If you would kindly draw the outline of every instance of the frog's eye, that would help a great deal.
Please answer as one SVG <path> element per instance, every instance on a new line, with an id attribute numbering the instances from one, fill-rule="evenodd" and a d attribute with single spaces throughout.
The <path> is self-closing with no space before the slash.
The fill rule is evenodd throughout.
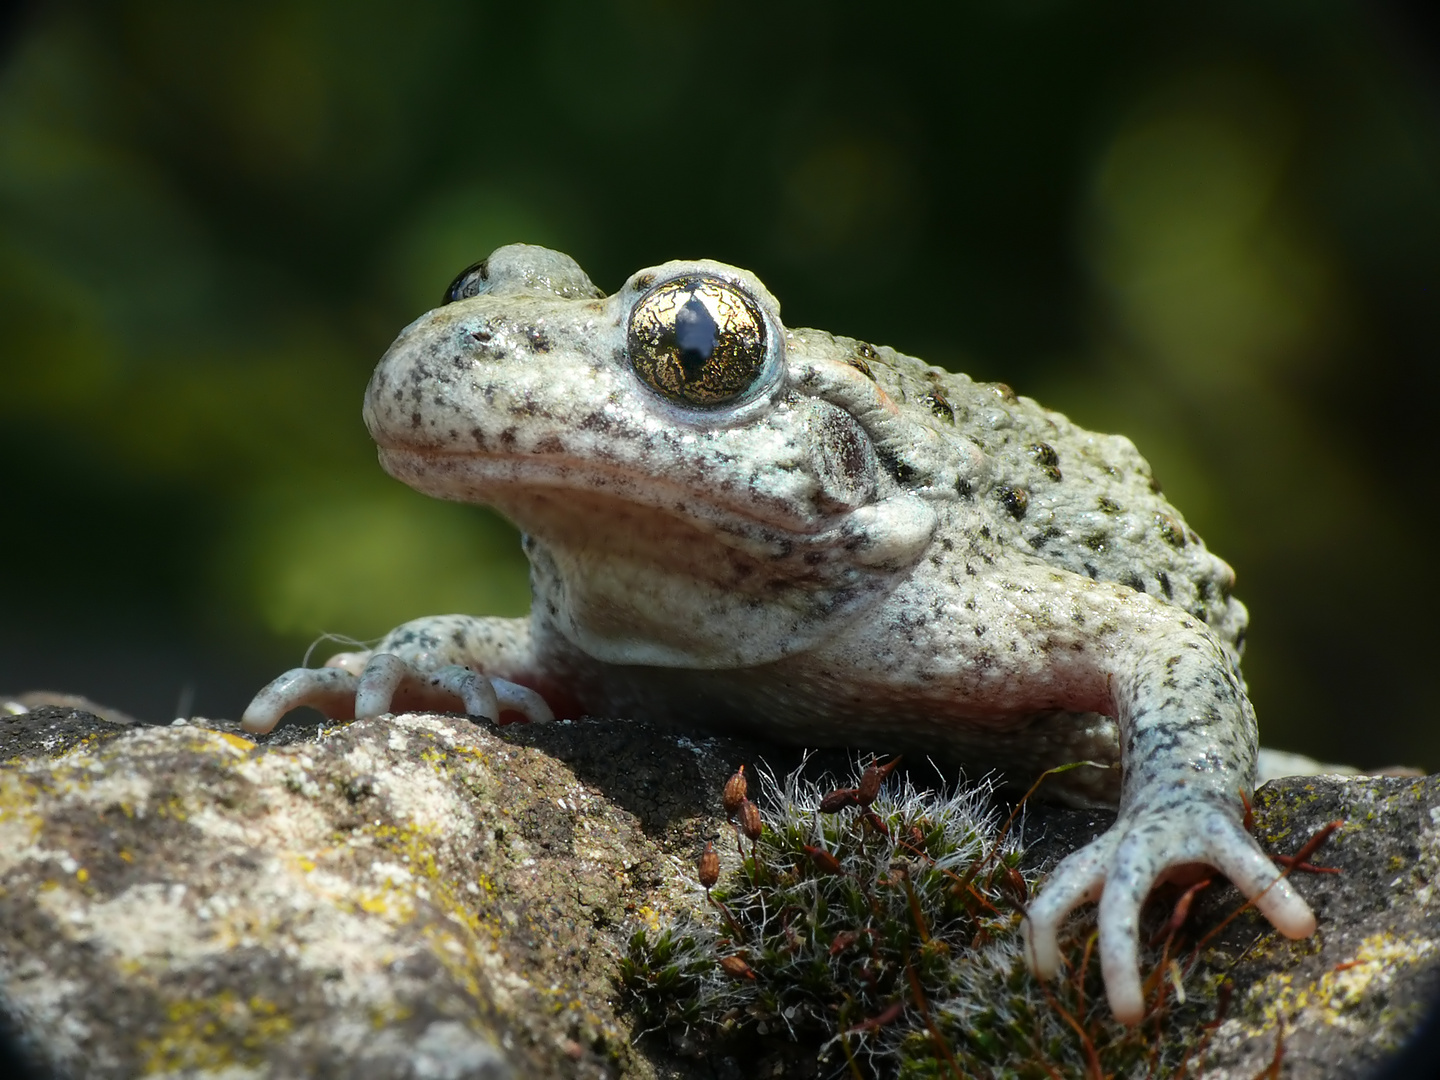
<path id="1" fill-rule="evenodd" d="M 473 297 L 489 291 L 488 280 L 488 260 L 482 260 L 472 264 L 459 273 L 447 288 L 442 301 L 442 305 Z"/>
<path id="2" fill-rule="evenodd" d="M 750 390 L 765 372 L 767 353 L 766 322 L 753 300 L 728 281 L 705 275 L 688 275 L 656 285 L 637 302 L 630 316 L 627 341 L 630 361 L 638 376 L 652 389 L 673 402 L 694 408 L 711 408 L 730 403 Z"/>

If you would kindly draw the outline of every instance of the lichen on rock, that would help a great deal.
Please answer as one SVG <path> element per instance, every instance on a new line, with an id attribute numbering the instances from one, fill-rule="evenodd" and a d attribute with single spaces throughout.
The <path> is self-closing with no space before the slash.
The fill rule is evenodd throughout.
<path id="1" fill-rule="evenodd" d="M 817 824 L 811 807 L 821 773 L 850 768 L 843 754 L 813 759 L 804 773 L 759 800 L 765 831 L 758 847 L 742 841 L 750 880 L 720 805 L 727 780 L 741 761 L 788 776 L 799 755 L 771 745 L 683 736 L 620 720 L 497 728 L 456 717 L 405 715 L 336 726 L 289 724 L 257 744 L 224 721 L 153 727 L 105 722 L 73 707 L 0 717 L 0 1014 L 46 1071 L 57 1076 L 658 1077 L 709 1078 L 850 1071 L 834 1030 L 847 1030 L 860 1067 L 944 1076 L 949 1068 L 900 961 L 870 1001 L 852 987 L 853 1004 L 831 1031 L 802 1019 L 800 969 L 783 954 L 802 914 L 781 911 L 787 891 L 819 890 L 810 845 L 842 857 L 874 856 L 871 899 L 881 875 L 903 893 L 946 857 L 946 832 L 925 833 L 958 799 L 993 826 L 978 802 L 935 778 L 893 776 L 872 807 L 893 835 L 885 843 L 854 807 Z M 1185 927 L 1152 955 L 1166 958 L 1151 989 L 1169 1003 L 1141 1033 L 1190 1076 L 1253 1078 L 1281 1051 L 1285 1077 L 1365 1077 L 1414 1030 L 1440 972 L 1440 917 L 1433 892 L 1440 869 L 1440 779 L 1307 778 L 1272 783 L 1256 794 L 1256 832 L 1276 853 L 1292 853 L 1328 821 L 1347 821 L 1310 861 L 1341 873 L 1293 873 L 1321 920 L 1314 939 L 1285 942 L 1221 883 L 1201 892 Z M 1025 1041 L 984 1043 L 987 1024 L 1046 1000 L 1001 939 L 1019 910 L 981 888 L 987 907 L 924 921 L 933 941 L 955 928 L 967 946 L 984 930 L 994 965 L 968 973 L 972 1002 L 948 983 L 935 945 L 921 986 L 936 1029 L 951 1051 L 976 1038 L 983 1075 L 1025 1075 Z M 678 1024 L 636 1002 L 635 935 L 651 944 L 692 927 L 689 962 L 723 1007 L 716 1024 L 676 999 Z M 1023 846 L 998 850 L 1012 901 L 1065 852 L 1108 827 L 1105 812 L 1061 810 L 1031 801 L 1023 813 Z M 869 946 L 824 932 L 823 962 L 848 963 L 863 988 Z M 707 899 L 696 863 L 708 839 L 723 858 L 714 898 L 727 904 L 741 932 Z M 1098 977 L 1083 968 L 1084 917 L 1073 925 L 1074 969 L 1065 985 L 1098 1002 Z M 956 899 L 927 880 L 916 898 L 945 907 Z M 1177 894 L 1151 904 L 1148 927 L 1163 925 Z M 714 966 L 742 950 L 753 979 Z M 1059 1013 L 1039 1018 L 1033 1034 L 1071 1030 Z M 1116 1044 L 1117 1069 L 1155 1057 Z M 918 853 L 894 848 L 912 825 L 922 827 Z M 1079 1019 L 1093 1040 L 1105 1020 L 1093 1010 Z M 909 917 L 909 896 L 886 917 L 897 925 Z"/>
<path id="2" fill-rule="evenodd" d="M 379 1076 L 497 1076 L 565 1071 L 570 1075 L 613 1075 L 631 1058 L 628 1032 L 608 1006 L 610 952 L 602 928 L 619 921 L 635 887 L 626 869 L 659 860 L 637 823 L 547 754 L 507 743 L 462 718 L 401 716 L 319 730 L 313 742 L 267 749 L 234 734 L 193 725 L 132 729 L 96 745 L 82 741 L 61 756 L 19 758 L 0 774 L 0 995 L 38 1058 L 59 1072 L 85 1076 L 200 1073 L 305 1075 L 328 1070 Z"/>

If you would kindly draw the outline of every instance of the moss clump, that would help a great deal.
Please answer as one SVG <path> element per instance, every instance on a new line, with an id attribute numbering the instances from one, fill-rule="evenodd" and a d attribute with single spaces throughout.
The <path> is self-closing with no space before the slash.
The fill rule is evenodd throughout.
<path id="1" fill-rule="evenodd" d="M 740 864 L 711 892 L 711 911 L 669 925 L 635 929 L 620 970 L 623 987 L 644 1028 L 685 1032 L 701 1046 L 751 1039 L 808 1044 L 825 1072 L 904 1077 L 1051 1077 L 1057 1075 L 1177 1075 L 1190 1055 L 1185 1039 L 1157 1039 L 1161 1022 L 1171 1015 L 1179 970 L 1162 948 L 1147 986 L 1154 1004 L 1144 1024 L 1130 1030 L 1110 1020 L 1093 953 L 1092 924 L 1086 916 L 1073 923 L 1066 944 L 1071 974 L 1052 988 L 1040 985 L 1025 969 L 1018 924 L 1035 882 L 1021 871 L 1021 846 L 989 804 L 987 788 L 969 787 L 947 793 L 919 792 L 908 782 L 892 781 L 858 801 L 866 782 L 827 793 L 796 773 L 782 783 L 762 773 L 761 830 L 744 848 Z M 1199 1015 L 1184 1026 L 1199 1036 Z"/>

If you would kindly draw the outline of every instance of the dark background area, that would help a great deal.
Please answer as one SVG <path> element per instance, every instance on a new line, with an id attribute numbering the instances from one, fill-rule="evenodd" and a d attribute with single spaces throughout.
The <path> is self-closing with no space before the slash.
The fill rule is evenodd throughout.
<path id="1" fill-rule="evenodd" d="M 1361 764 L 1440 765 L 1440 728 L 1429 683 L 1435 634 L 1435 415 L 1440 326 L 1440 100 L 1424 9 L 1311 0 L 1174 4 L 1024 0 L 978 4 L 387 3 L 329 0 L 203 4 L 135 0 L 32 5 L 8 35 L 0 85 L 0 689 L 65 689 L 158 721 L 182 710 L 229 717 L 323 631 L 370 639 L 404 619 L 443 611 L 519 614 L 527 599 L 515 535 L 487 512 L 428 501 L 381 474 L 358 413 L 367 373 L 400 327 L 436 302 L 454 272 L 506 241 L 545 243 L 573 254 L 603 289 L 667 258 L 709 256 L 753 269 L 783 302 L 786 321 L 877 341 L 1035 397 L 1087 426 L 1130 434 L 1190 522 L 1235 569 L 1252 619 L 1245 664 L 1267 744 Z"/>

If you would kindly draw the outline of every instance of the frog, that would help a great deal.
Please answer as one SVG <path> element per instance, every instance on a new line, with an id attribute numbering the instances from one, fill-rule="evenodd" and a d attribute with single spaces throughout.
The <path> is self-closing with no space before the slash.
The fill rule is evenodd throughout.
<path id="1" fill-rule="evenodd" d="M 1157 882 L 1211 868 L 1227 876 L 1285 937 L 1304 938 L 1317 928 L 1311 908 L 1244 827 L 1257 770 L 1257 723 L 1239 665 L 1249 615 L 1232 593 L 1235 574 L 1184 521 L 1129 438 L 1090 432 L 1003 384 L 973 380 L 880 345 L 782 323 L 780 304 L 752 272 L 711 260 L 678 260 L 638 271 L 608 296 L 566 254 L 515 243 L 462 271 L 437 306 L 401 330 L 366 387 L 363 416 L 386 472 L 428 496 L 492 506 L 521 529 L 534 598 L 528 619 L 446 614 L 404 623 L 371 647 L 285 673 L 259 692 L 241 718 L 244 729 L 261 734 L 302 704 L 340 720 L 422 709 L 537 722 L 594 715 L 755 734 L 800 745 L 883 746 L 945 755 L 1025 786 L 1054 768 L 1043 789 L 1071 805 L 1115 807 L 1113 827 L 1058 862 L 1026 909 L 1022 926 L 1025 961 L 1041 980 L 1061 970 L 1060 930 L 1073 909 L 1097 901 L 1098 953 L 1109 1005 L 1117 1020 L 1134 1025 L 1145 1015 L 1138 946 L 1140 910 Z"/>

